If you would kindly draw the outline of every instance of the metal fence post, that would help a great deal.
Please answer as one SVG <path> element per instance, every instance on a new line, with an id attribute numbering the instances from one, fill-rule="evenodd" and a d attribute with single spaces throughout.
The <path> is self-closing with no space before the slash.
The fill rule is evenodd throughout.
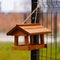
<path id="1" fill-rule="evenodd" d="M 55 60 L 57 59 L 57 11 L 54 15 L 54 34 L 55 46 Z"/>
<path id="2" fill-rule="evenodd" d="M 39 50 L 32 50 L 31 53 L 31 60 L 39 60 Z M 37 1 L 39 0 L 31 0 L 32 4 L 31 7 L 32 5 L 32 12 L 37 6 Z M 39 43 L 39 36 L 36 36 L 35 34 L 34 39 L 34 43 L 37 44 Z M 34 23 L 35 19 L 36 11 L 33 15 L 32 13 L 31 19 L 31 23 Z M 39 23 L 39 13 L 37 16 L 36 23 Z"/>

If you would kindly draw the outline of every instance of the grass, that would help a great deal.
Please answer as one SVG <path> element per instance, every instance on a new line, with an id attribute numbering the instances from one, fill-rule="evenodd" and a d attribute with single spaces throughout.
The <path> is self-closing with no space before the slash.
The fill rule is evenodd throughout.
<path id="1" fill-rule="evenodd" d="M 23 51 L 17 50 L 13 50 L 12 47 L 13 44 L 11 43 L 0 43 L 0 60 L 27 60 L 25 59 L 30 60 L 30 51 Z"/>
<path id="2" fill-rule="evenodd" d="M 56 59 L 56 60 L 60 60 L 60 46 L 57 46 L 57 48 L 55 48 L 55 46 L 52 46 L 52 50 L 51 47 L 47 48 L 47 53 L 46 53 L 46 49 L 42 49 L 40 50 L 40 56 L 42 56 L 42 57 L 39 58 L 42 59 L 43 56 L 43 60 L 46 60 L 46 56 L 47 56 L 47 60 L 50 60 L 51 59 L 51 60 L 55 60 Z M 43 52 L 42 52 L 43 51 Z M 42 54 L 43 53 L 43 54 Z"/>
<path id="3" fill-rule="evenodd" d="M 0 43 L 0 60 L 31 60 L 30 57 L 30 51 L 26 51 L 18 50 L 14 50 L 12 49 L 13 43 Z M 50 60 L 50 55 L 51 53 L 49 52 L 53 51 L 52 52 L 51 60 L 54 60 L 55 56 L 55 46 L 52 46 L 52 50 L 50 49 L 50 45 L 47 49 L 47 60 Z M 40 52 L 40 60 L 43 60 L 41 59 L 46 60 L 46 49 L 41 49 Z M 57 47 L 57 55 L 56 60 L 58 60 L 59 59 L 60 60 L 60 46 L 59 44 Z M 42 52 L 42 51 L 43 51 L 44 52 Z M 42 54 L 43 53 L 43 56 Z M 42 57 L 43 57 L 43 58 L 42 59 Z"/>

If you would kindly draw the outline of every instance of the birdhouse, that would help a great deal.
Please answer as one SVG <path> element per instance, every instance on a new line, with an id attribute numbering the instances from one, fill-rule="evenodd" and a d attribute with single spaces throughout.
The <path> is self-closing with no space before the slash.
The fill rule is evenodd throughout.
<path id="1" fill-rule="evenodd" d="M 44 34 L 51 33 L 51 30 L 47 29 L 49 28 L 46 28 L 40 24 L 25 24 L 21 25 L 17 25 L 11 30 L 6 34 L 9 35 L 14 36 L 14 44 L 13 48 L 15 49 L 22 50 L 34 50 L 42 48 L 46 48 L 47 46 L 47 44 L 44 44 Z M 40 40 L 42 42 L 38 44 L 34 44 L 34 40 L 33 36 L 36 36 L 34 35 L 39 35 L 40 36 Z M 19 45 L 18 42 L 18 37 L 20 36 L 24 36 L 25 40 L 24 42 L 26 43 L 23 45 Z M 28 37 L 28 36 L 30 36 L 30 43 Z"/>

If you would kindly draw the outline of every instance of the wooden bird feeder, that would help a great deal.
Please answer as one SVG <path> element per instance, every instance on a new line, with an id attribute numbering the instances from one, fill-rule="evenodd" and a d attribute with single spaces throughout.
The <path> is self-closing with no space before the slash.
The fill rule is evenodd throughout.
<path id="1" fill-rule="evenodd" d="M 44 34 L 51 33 L 51 30 L 47 29 L 49 28 L 46 28 L 40 24 L 25 24 L 21 25 L 17 25 L 11 30 L 7 33 L 7 35 L 11 35 L 14 36 L 14 48 L 13 46 L 14 49 L 23 50 L 34 50 L 42 48 L 46 48 L 47 46 L 47 44 L 44 44 Z M 33 36 L 35 35 L 39 35 L 40 36 L 40 40 L 42 42 L 38 44 L 34 44 L 34 40 Z M 23 45 L 19 45 L 18 42 L 18 37 L 20 36 L 24 36 L 25 40 L 25 44 Z M 28 37 L 28 36 L 30 36 L 30 43 Z"/>

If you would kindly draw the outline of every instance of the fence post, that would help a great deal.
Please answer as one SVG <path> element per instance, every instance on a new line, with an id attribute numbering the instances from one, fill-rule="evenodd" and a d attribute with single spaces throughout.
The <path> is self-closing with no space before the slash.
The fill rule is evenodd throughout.
<path id="1" fill-rule="evenodd" d="M 54 35 L 55 47 L 55 60 L 57 59 L 57 11 L 54 15 Z"/>
<path id="2" fill-rule="evenodd" d="M 39 60 L 39 50 L 32 50 L 31 53 L 31 60 Z M 32 10 L 30 11 L 33 11 L 37 6 L 37 1 L 39 0 L 31 0 L 32 6 L 31 4 L 32 8 L 31 6 Z M 34 39 L 34 44 L 38 44 L 39 42 L 39 36 L 36 36 L 35 34 Z M 36 12 L 32 14 L 31 19 L 31 23 L 34 23 L 35 19 Z M 36 23 L 39 23 L 39 13 L 38 13 L 36 21 Z"/>

